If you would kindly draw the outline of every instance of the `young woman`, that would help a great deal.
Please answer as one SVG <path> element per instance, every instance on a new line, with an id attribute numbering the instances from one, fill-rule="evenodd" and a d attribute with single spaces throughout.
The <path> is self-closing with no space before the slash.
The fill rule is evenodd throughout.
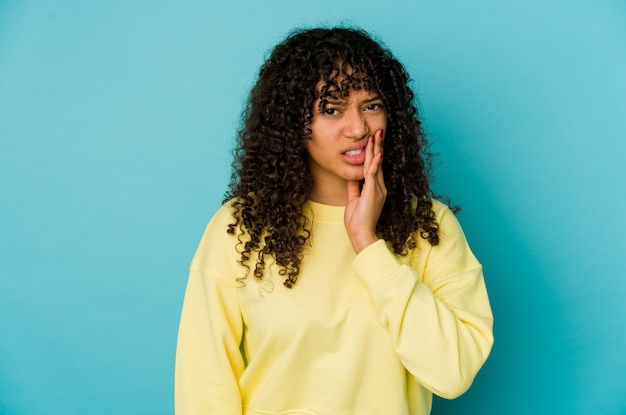
<path id="1" fill-rule="evenodd" d="M 243 116 L 230 190 L 224 204 L 210 221 L 191 265 L 179 331 L 176 368 L 176 414 L 273 414 L 290 415 L 429 414 L 433 393 L 452 399 L 466 391 L 489 354 L 492 344 L 492 317 L 481 268 L 469 248 L 456 218 L 447 206 L 435 200 L 429 187 L 430 158 L 405 70 L 392 54 L 363 31 L 344 28 L 298 30 L 276 47 L 262 67 Z"/>

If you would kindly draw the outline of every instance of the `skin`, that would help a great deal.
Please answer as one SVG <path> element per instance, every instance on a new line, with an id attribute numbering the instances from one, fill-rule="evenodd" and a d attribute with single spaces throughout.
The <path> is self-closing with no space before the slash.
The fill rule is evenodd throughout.
<path id="1" fill-rule="evenodd" d="M 376 226 L 384 204 L 387 192 L 384 181 L 382 168 L 383 148 L 383 135 L 387 125 L 387 114 L 381 100 L 374 91 L 353 90 L 348 97 L 339 101 L 330 100 L 328 105 L 322 109 L 318 108 L 319 100 L 315 105 L 314 115 L 310 125 L 311 139 L 306 141 L 306 145 L 314 184 L 309 197 L 312 201 L 330 205 L 345 206 L 344 222 L 352 245 L 357 254 L 371 244 L 377 241 Z"/>

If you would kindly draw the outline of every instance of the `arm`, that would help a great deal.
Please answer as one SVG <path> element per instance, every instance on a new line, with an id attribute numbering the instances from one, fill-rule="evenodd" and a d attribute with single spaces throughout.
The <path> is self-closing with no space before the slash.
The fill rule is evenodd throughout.
<path id="1" fill-rule="evenodd" d="M 438 395 L 447 398 L 454 398 L 466 391 L 489 354 L 493 341 L 492 328 L 493 320 L 481 267 L 469 249 L 460 226 L 452 213 L 446 208 L 438 221 L 441 233 L 440 244 L 431 248 L 426 244 L 422 244 L 417 254 L 421 275 L 408 265 L 400 263 L 389 250 L 384 241 L 380 240 L 364 249 L 356 258 L 353 265 L 355 270 L 367 285 L 381 324 L 388 330 L 395 349 L 404 366 L 421 384 Z"/>
<path id="2" fill-rule="evenodd" d="M 224 241 L 225 229 L 222 225 L 217 226 L 213 220 L 207 228 L 192 264 L 182 310 L 176 354 L 175 387 L 175 411 L 176 415 L 207 414 L 240 415 L 242 411 L 238 380 L 245 368 L 239 348 L 242 339 L 243 325 L 239 307 L 236 283 L 216 276 L 219 275 L 230 275 L 226 265 L 228 256 L 223 255 L 225 246 L 234 246 Z M 209 274 L 209 265 L 211 270 L 215 275 Z"/>

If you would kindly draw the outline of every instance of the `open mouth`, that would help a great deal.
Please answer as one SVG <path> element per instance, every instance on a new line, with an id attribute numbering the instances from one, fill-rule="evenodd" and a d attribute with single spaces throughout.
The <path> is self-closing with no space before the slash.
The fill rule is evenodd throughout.
<path id="1" fill-rule="evenodd" d="M 363 151 L 363 149 L 358 149 L 356 150 L 351 150 L 344 153 L 345 155 L 350 156 L 356 156 L 360 155 Z"/>
<path id="2" fill-rule="evenodd" d="M 351 165 L 361 165 L 365 162 L 366 154 L 365 147 L 361 147 L 363 148 L 353 149 L 349 150 L 342 153 L 342 158 L 343 156 L 344 161 Z"/>

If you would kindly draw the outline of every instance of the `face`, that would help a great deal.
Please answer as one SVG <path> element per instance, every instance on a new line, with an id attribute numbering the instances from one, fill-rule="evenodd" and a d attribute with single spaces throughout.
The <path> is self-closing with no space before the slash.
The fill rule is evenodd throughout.
<path id="1" fill-rule="evenodd" d="M 319 109 L 319 98 L 314 105 L 312 122 L 309 126 L 312 132 L 311 139 L 305 141 L 309 157 L 310 168 L 314 182 L 312 194 L 347 194 L 347 180 L 360 180 L 364 179 L 363 168 L 365 157 L 365 148 L 371 136 L 379 130 L 386 129 L 387 121 L 386 110 L 381 99 L 375 91 L 362 90 L 351 90 L 349 96 L 339 100 L 329 99 L 328 106 Z"/>

